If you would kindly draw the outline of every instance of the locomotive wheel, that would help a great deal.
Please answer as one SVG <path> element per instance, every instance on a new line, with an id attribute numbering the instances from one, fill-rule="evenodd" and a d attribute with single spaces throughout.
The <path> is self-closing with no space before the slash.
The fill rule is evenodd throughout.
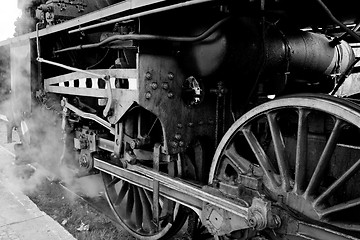
<path id="1" fill-rule="evenodd" d="M 250 204 L 253 197 L 264 197 L 272 202 L 272 208 L 276 210 L 281 218 L 283 223 L 280 228 L 269 231 L 265 230 L 260 234 L 263 239 L 313 239 L 311 235 L 295 232 L 297 222 L 305 222 L 314 226 L 322 226 L 342 234 L 348 234 L 358 237 L 360 229 L 360 218 L 358 214 L 351 214 L 360 210 L 360 192 L 357 186 L 360 179 L 360 107 L 356 104 L 346 100 L 324 95 L 295 95 L 273 100 L 254 108 L 237 120 L 224 136 L 216 151 L 210 172 L 209 183 L 218 186 L 220 190 L 228 195 L 248 200 Z M 329 239 L 323 236 L 315 239 Z"/>
<path id="2" fill-rule="evenodd" d="M 112 210 L 120 225 L 137 238 L 146 240 L 167 239 L 174 235 L 179 231 L 186 221 L 187 213 L 184 207 L 164 197 L 159 196 L 158 201 L 158 211 L 154 206 L 154 202 L 152 189 L 146 189 L 103 172 L 101 174 L 103 179 L 105 190 L 105 194 Z M 128 118 L 124 122 L 124 133 L 126 136 L 123 141 L 123 150 L 129 151 L 131 139 L 135 139 L 139 135 L 147 135 L 151 139 L 162 140 L 162 130 L 160 122 L 155 116 L 150 115 L 146 112 L 135 108 L 134 111 L 128 114 Z M 160 161 L 159 171 L 169 175 L 174 176 L 181 172 L 181 166 L 173 161 L 169 162 Z M 148 145 L 143 147 L 142 151 L 149 153 L 147 160 L 139 160 L 138 163 L 141 163 L 148 167 L 152 167 L 153 163 L 151 151 L 152 147 Z M 149 127 L 149 121 L 153 123 Z M 137 155 L 136 151 L 131 154 Z M 123 152 L 122 155 L 127 154 Z"/>
<path id="3" fill-rule="evenodd" d="M 112 210 L 120 225 L 138 239 L 167 239 L 178 232 L 185 222 L 186 216 L 179 205 L 172 202 L 166 198 L 160 197 L 159 202 L 159 221 L 158 225 L 153 222 L 153 196 L 152 192 L 146 189 L 142 188 L 103 172 L 101 172 L 104 183 L 106 196 Z M 173 216 L 168 213 L 169 209 L 169 205 L 173 205 L 171 211 L 173 211 Z"/>

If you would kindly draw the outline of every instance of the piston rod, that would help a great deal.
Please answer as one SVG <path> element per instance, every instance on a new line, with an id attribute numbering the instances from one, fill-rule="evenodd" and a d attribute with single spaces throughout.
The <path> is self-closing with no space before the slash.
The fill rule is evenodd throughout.
<path id="1" fill-rule="evenodd" d="M 172 178 L 162 173 L 156 172 L 143 166 L 133 165 L 127 164 L 126 168 L 122 168 L 106 162 L 98 158 L 94 158 L 94 167 L 100 170 L 136 185 L 149 190 L 153 189 L 154 180 L 159 182 L 159 190 L 160 194 L 172 200 L 180 203 L 192 209 L 200 216 L 204 203 L 208 203 L 232 213 L 242 218 L 247 219 L 248 217 L 248 212 L 249 208 L 245 202 L 236 201 L 224 198 L 224 196 L 218 196 L 212 192 L 210 193 L 200 187 L 175 178 Z"/>

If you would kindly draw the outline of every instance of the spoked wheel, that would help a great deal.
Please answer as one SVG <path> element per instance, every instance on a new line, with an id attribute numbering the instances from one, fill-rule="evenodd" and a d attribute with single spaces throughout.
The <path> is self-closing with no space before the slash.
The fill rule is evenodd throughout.
<path id="1" fill-rule="evenodd" d="M 309 226 L 315 226 L 314 231 L 323 227 L 334 232 L 358 237 L 360 229 L 360 214 L 352 214 L 360 211 L 360 189 L 357 185 L 360 181 L 360 109 L 358 105 L 345 100 L 325 95 L 300 95 L 277 99 L 256 107 L 236 121 L 223 138 L 217 149 L 211 169 L 209 183 L 215 183 L 227 195 L 248 200 L 250 204 L 253 197 L 262 197 L 270 201 L 282 220 L 282 227 L 269 231 L 265 230 L 258 234 L 265 239 L 313 239 L 310 232 L 300 232 L 298 222 L 304 222 Z M 316 239 L 330 239 L 320 235 Z M 236 187 L 237 191 L 231 191 Z"/>
<path id="2" fill-rule="evenodd" d="M 121 226 L 123 227 L 134 236 L 139 239 L 167 239 L 178 232 L 184 223 L 185 217 L 179 208 L 179 205 L 174 203 L 167 199 L 160 197 L 159 202 L 159 221 L 157 225 L 154 220 L 153 207 L 153 195 L 151 191 L 134 185 L 130 183 L 102 172 L 102 177 L 104 181 L 106 195 L 111 208 Z"/>
<path id="3" fill-rule="evenodd" d="M 106 196 L 112 210 L 120 225 L 138 239 L 152 240 L 157 239 L 168 239 L 179 231 L 186 221 L 187 213 L 181 205 L 161 196 L 156 197 L 152 189 L 146 189 L 119 178 L 107 173 L 101 173 L 103 179 Z M 121 157 L 127 156 L 131 155 L 137 159 L 138 163 L 151 168 L 152 167 L 156 168 L 153 160 L 154 152 L 154 145 L 153 141 L 159 142 L 162 138 L 162 129 L 160 123 L 157 118 L 142 111 L 134 110 L 123 123 L 123 127 L 122 148 Z M 181 164 L 178 164 L 174 161 L 165 161 L 164 158 L 171 156 L 167 155 L 160 158 L 159 166 L 157 167 L 160 172 L 174 176 L 181 172 Z"/>

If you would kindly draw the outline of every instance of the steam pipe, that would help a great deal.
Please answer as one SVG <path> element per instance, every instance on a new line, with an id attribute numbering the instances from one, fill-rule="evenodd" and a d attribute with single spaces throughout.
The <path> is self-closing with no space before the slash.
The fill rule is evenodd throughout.
<path id="1" fill-rule="evenodd" d="M 219 21 L 212 26 L 208 29 L 199 35 L 194 37 L 186 37 L 166 36 L 158 35 L 140 34 L 136 34 L 118 35 L 112 36 L 98 43 L 83 45 L 76 46 L 54 51 L 54 53 L 59 53 L 69 51 L 87 49 L 100 47 L 109 43 L 120 40 L 121 41 L 133 40 L 142 41 L 161 41 L 180 42 L 184 42 L 191 43 L 201 41 L 207 38 L 213 33 L 222 25 L 230 19 L 230 16 Z"/>
<path id="2" fill-rule="evenodd" d="M 360 42 L 360 36 L 358 35 L 337 19 L 336 18 L 327 7 L 321 0 L 315 0 L 318 2 L 325 12 L 333 22 L 337 24 L 345 31 L 350 35 L 356 39 L 356 40 Z"/>
<path id="3" fill-rule="evenodd" d="M 107 25 L 119 22 L 128 20 L 139 17 L 162 12 L 180 8 L 199 4 L 208 2 L 212 2 L 214 0 L 194 0 L 196 1 L 191 1 L 180 3 L 173 5 L 159 8 L 150 10 L 135 14 L 130 15 L 123 17 L 118 18 L 104 22 L 92 25 L 85 27 L 80 27 L 79 25 L 79 28 L 74 30 L 70 30 L 68 33 L 70 34 L 87 30 Z"/>
<path id="4" fill-rule="evenodd" d="M 357 24 L 352 30 L 354 32 L 356 32 L 360 27 L 360 22 L 358 23 Z M 346 33 L 344 33 L 337 39 L 341 40 L 347 35 L 347 31 Z"/>

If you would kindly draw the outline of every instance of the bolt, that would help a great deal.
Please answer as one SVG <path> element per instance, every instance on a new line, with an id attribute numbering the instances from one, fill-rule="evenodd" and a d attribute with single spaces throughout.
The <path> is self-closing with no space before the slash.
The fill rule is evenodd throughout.
<path id="1" fill-rule="evenodd" d="M 174 96 L 175 95 L 171 92 L 168 92 L 167 96 L 169 97 L 167 98 L 173 98 Z"/>
<path id="2" fill-rule="evenodd" d="M 156 82 L 152 82 L 151 84 L 151 88 L 154 90 L 157 89 L 158 85 Z"/>
<path id="3" fill-rule="evenodd" d="M 171 72 L 168 73 L 168 78 L 169 80 L 173 80 L 174 78 L 174 74 Z"/>
<path id="4" fill-rule="evenodd" d="M 86 156 L 87 155 L 83 155 L 79 160 L 79 162 L 80 166 L 85 168 L 89 167 L 89 162 Z"/>
<path id="5" fill-rule="evenodd" d="M 280 216 L 279 216 L 275 214 L 273 214 L 272 217 L 270 217 L 268 225 L 269 228 L 279 228 L 281 225 L 281 220 Z"/>
<path id="6" fill-rule="evenodd" d="M 152 93 L 148 92 L 145 94 L 145 98 L 148 99 L 150 99 L 152 95 L 150 94 Z"/>
<path id="7" fill-rule="evenodd" d="M 184 142 L 183 141 L 179 141 L 179 146 L 182 147 L 184 146 Z"/>
<path id="8" fill-rule="evenodd" d="M 151 80 L 152 78 L 152 76 L 150 72 L 146 72 L 145 76 L 146 80 Z"/>
<path id="9" fill-rule="evenodd" d="M 130 142 L 130 147 L 131 149 L 135 149 L 137 145 L 138 144 L 134 141 L 136 140 L 134 140 Z"/>
<path id="10" fill-rule="evenodd" d="M 202 125 L 205 123 L 203 121 L 198 121 L 200 122 L 197 124 Z"/>
<path id="11" fill-rule="evenodd" d="M 178 147 L 178 143 L 174 141 L 171 141 L 170 143 L 173 148 L 177 148 Z"/>
<path id="12" fill-rule="evenodd" d="M 188 127 L 193 127 L 194 123 L 190 122 L 188 123 Z"/>
<path id="13" fill-rule="evenodd" d="M 176 133 L 175 135 L 175 139 L 180 140 L 181 138 L 181 134 L 180 133 Z"/>
<path id="14" fill-rule="evenodd" d="M 256 220 L 252 217 L 248 219 L 250 229 L 251 228 L 255 228 L 256 224 Z"/>
<path id="15" fill-rule="evenodd" d="M 162 83 L 162 87 L 164 90 L 168 90 L 169 88 L 169 84 L 167 82 L 163 82 L 165 83 Z"/>
<path id="16" fill-rule="evenodd" d="M 177 128 L 181 128 L 180 129 L 184 126 L 180 123 L 178 123 L 177 126 Z"/>

